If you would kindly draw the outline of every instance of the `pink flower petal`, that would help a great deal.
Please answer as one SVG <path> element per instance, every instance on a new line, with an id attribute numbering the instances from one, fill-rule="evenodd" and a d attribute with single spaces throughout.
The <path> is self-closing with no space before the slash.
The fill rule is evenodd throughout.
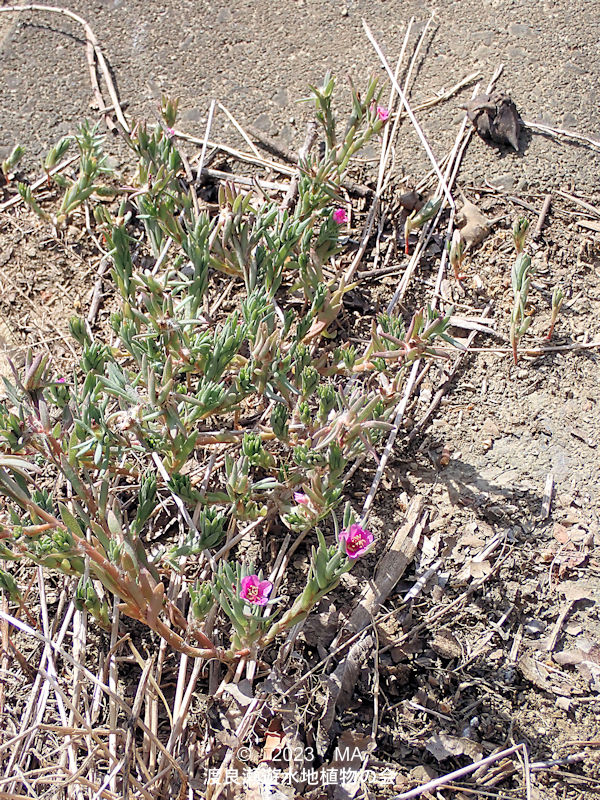
<path id="1" fill-rule="evenodd" d="M 336 224 L 341 225 L 347 223 L 348 217 L 346 210 L 342 208 L 337 208 L 333 213 L 333 219 Z"/>
<path id="2" fill-rule="evenodd" d="M 347 529 L 342 530 L 339 535 L 340 542 L 343 543 L 347 557 L 352 560 L 356 559 L 364 554 L 369 548 L 375 539 L 371 532 L 361 528 L 359 524 L 355 523 Z"/>
<path id="3" fill-rule="evenodd" d="M 243 578 L 241 582 L 241 588 L 239 594 L 240 598 L 251 604 L 258 605 L 264 605 L 268 602 L 268 598 L 273 588 L 273 584 L 269 580 L 260 581 L 258 575 L 254 574 Z"/>

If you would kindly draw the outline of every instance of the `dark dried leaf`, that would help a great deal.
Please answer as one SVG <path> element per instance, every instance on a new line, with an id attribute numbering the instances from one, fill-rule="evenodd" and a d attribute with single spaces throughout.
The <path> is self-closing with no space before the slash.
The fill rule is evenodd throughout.
<path id="1" fill-rule="evenodd" d="M 517 152 L 519 148 L 518 143 L 521 125 L 520 119 L 515 105 L 511 98 L 506 95 L 498 94 L 491 97 L 486 94 L 480 94 L 468 102 L 465 107 L 468 117 L 481 137 L 499 144 L 510 144 Z"/>
<path id="2" fill-rule="evenodd" d="M 340 623 L 340 614 L 333 602 L 328 599 L 323 599 L 316 610 L 306 621 L 302 633 L 308 644 L 312 646 L 322 645 L 325 648 L 329 647 L 331 643 L 337 634 Z"/>
<path id="3" fill-rule="evenodd" d="M 414 189 L 403 194 L 398 197 L 398 204 L 408 212 L 420 211 L 426 202 L 421 195 Z"/>

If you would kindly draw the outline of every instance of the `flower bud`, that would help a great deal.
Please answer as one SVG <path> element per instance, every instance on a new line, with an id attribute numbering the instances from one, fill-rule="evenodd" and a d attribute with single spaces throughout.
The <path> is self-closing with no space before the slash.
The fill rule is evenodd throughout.
<path id="1" fill-rule="evenodd" d="M 453 269 L 456 278 L 460 280 L 460 272 L 464 258 L 465 248 L 465 244 L 460 231 L 458 229 L 454 231 L 451 243 L 449 245 L 449 262 Z"/>
<path id="2" fill-rule="evenodd" d="M 189 587 L 189 592 L 191 600 L 191 608 L 194 618 L 198 621 L 204 620 L 210 611 L 214 604 L 214 600 L 212 588 L 210 582 L 205 582 L 201 584 L 196 584 L 195 588 Z"/>
<path id="3" fill-rule="evenodd" d="M 11 600 L 18 600 L 21 595 L 14 577 L 9 573 L 1 569 L 0 570 L 0 590 L 6 593 Z"/>
<path id="4" fill-rule="evenodd" d="M 305 397 L 309 397 L 316 391 L 320 381 L 319 372 L 312 366 L 308 366 L 303 369 L 301 381 L 302 389 L 302 395 Z"/>
<path id="5" fill-rule="evenodd" d="M 517 254 L 522 253 L 529 226 L 529 221 L 525 218 L 519 218 L 516 222 L 513 228 L 513 240 Z"/>
<path id="6" fill-rule="evenodd" d="M 273 432 L 278 439 L 286 441 L 288 437 L 288 423 L 289 413 L 287 407 L 282 403 L 277 403 L 274 407 L 271 416 L 270 421 Z"/>

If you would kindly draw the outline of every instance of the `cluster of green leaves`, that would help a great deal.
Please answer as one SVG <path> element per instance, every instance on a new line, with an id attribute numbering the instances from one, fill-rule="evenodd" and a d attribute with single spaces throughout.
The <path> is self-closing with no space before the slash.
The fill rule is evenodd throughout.
<path id="1" fill-rule="evenodd" d="M 107 592 L 121 598 L 123 612 L 146 623 L 180 649 L 187 647 L 161 620 L 164 615 L 183 628 L 186 622 L 164 595 L 161 571 L 184 568 L 188 559 L 211 561 L 211 552 L 242 523 L 279 518 L 292 531 L 305 532 L 334 511 L 343 497 L 344 477 L 351 464 L 378 444 L 401 391 L 405 365 L 416 357 L 435 356 L 434 339 L 445 338 L 448 319 L 418 311 L 406 333 L 400 319 L 383 317 L 363 355 L 347 345 L 331 347 L 329 329 L 341 310 L 346 286 L 343 277 L 325 278 L 324 266 L 339 252 L 339 226 L 332 217 L 338 188 L 351 158 L 384 124 L 373 109 L 378 97 L 374 80 L 362 97 L 353 89 L 351 118 L 340 137 L 331 106 L 333 81 L 312 92 L 327 143 L 323 153 L 302 161 L 297 200 L 290 209 L 253 192 L 241 193 L 231 184 L 220 186 L 218 215 L 200 211 L 170 129 L 175 122 L 176 103 L 163 102 L 166 128 L 138 125 L 128 140 L 137 162 L 135 183 L 115 210 L 101 202 L 100 178 L 109 171 L 97 130 L 84 124 L 75 137 L 80 153 L 77 179 L 53 178 L 65 191 L 55 222 L 62 223 L 94 195 L 94 217 L 109 250 L 120 308 L 111 315 L 112 342 L 95 341 L 83 319 L 73 318 L 70 331 L 82 349 L 72 375 L 56 379 L 45 355 L 29 356 L 24 372 L 6 385 L 6 399 L 0 403 L 0 492 L 10 500 L 1 558 L 23 558 L 79 577 L 77 604 L 107 624 Z M 237 609 L 236 590 L 243 569 L 222 563 L 213 576 L 211 592 L 199 585 L 189 593 L 196 618 L 202 619 L 217 598 L 235 627 L 234 647 L 254 641 L 265 625 Z M 336 545 L 330 553 L 321 536 L 308 594 L 303 593 L 299 608 L 303 615 L 348 566 Z M 149 534 L 165 527 L 164 511 L 174 500 L 187 514 L 178 544 L 149 549 Z M 192 480 L 193 467 L 206 457 L 206 447 L 223 452 L 222 463 L 202 485 Z M 237 308 L 216 318 L 210 310 L 226 279 L 233 281 Z M 47 170 L 65 153 L 65 139 L 47 159 Z M 40 494 L 38 472 L 53 486 L 52 494 Z M 380 371 L 394 377 L 384 387 L 370 377 Z M 68 503 L 63 493 L 65 479 L 72 489 Z M 300 492 L 308 501 L 296 503 L 293 493 Z M 205 651 L 212 645 L 198 634 Z"/>
<path id="2" fill-rule="evenodd" d="M 525 242 L 530 223 L 524 218 L 520 218 L 515 224 L 513 230 L 513 239 L 517 255 L 511 271 L 511 281 L 514 298 L 514 303 L 510 321 L 510 340 L 513 352 L 514 365 L 518 363 L 518 345 L 522 337 L 528 329 L 533 318 L 525 312 L 531 283 L 535 270 L 530 256 L 524 250 Z"/>
<path id="3" fill-rule="evenodd" d="M 40 206 L 34 196 L 30 185 L 21 182 L 16 186 L 23 199 L 42 220 L 49 221 L 57 228 L 63 227 L 75 212 L 94 194 L 100 198 L 112 195 L 115 191 L 103 182 L 103 178 L 112 175 L 113 171 L 103 150 L 103 137 L 98 131 L 98 124 L 91 126 L 89 122 L 83 121 L 74 137 L 64 137 L 49 152 L 44 163 L 44 168 L 48 177 L 48 181 L 52 180 L 63 192 L 62 199 L 56 214 L 50 215 Z M 72 178 L 57 172 L 50 177 L 51 170 L 58 165 L 73 140 L 76 144 L 79 151 L 79 169 L 76 177 Z"/>

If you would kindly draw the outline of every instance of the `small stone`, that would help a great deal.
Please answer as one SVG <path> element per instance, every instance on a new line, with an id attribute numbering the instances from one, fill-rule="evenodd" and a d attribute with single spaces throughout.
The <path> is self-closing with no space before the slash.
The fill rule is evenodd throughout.
<path id="1" fill-rule="evenodd" d="M 271 119 L 267 113 L 261 113 L 254 122 L 254 126 L 258 129 L 265 132 L 269 131 L 271 127 Z"/>
<path id="2" fill-rule="evenodd" d="M 538 635 L 542 633 L 546 630 L 547 625 L 543 620 L 531 619 L 525 623 L 524 628 L 525 632 L 531 635 Z"/>
<path id="3" fill-rule="evenodd" d="M 577 128 L 579 124 L 579 121 L 575 115 L 569 112 L 563 115 L 562 122 L 562 126 L 566 128 Z"/>
<path id="4" fill-rule="evenodd" d="M 525 24 L 519 23 L 513 23 L 508 26 L 508 31 L 511 36 L 519 37 L 524 36 L 531 36 L 534 34 L 534 30 L 529 26 Z"/>
<path id="5" fill-rule="evenodd" d="M 582 522 L 581 517 L 574 511 L 569 511 L 563 519 L 561 519 L 561 524 L 564 526 L 571 526 L 580 525 Z"/>
<path id="6" fill-rule="evenodd" d="M 484 422 L 481 431 L 482 433 L 487 435 L 492 438 L 496 438 L 500 436 L 500 430 L 497 424 L 493 420 L 488 418 Z"/>
<path id="7" fill-rule="evenodd" d="M 273 102 L 280 107 L 285 107 L 288 103 L 288 94 L 286 88 L 279 88 L 272 98 Z"/>
<path id="8" fill-rule="evenodd" d="M 189 109 L 184 112 L 181 117 L 183 121 L 200 122 L 202 118 L 203 112 L 202 110 L 196 108 L 194 109 Z"/>
<path id="9" fill-rule="evenodd" d="M 566 712 L 570 711 L 571 705 L 571 701 L 568 697 L 558 696 L 555 703 L 556 707 Z"/>
<path id="10" fill-rule="evenodd" d="M 347 6 L 343 6 L 340 12 L 342 17 L 346 17 L 349 15 L 349 11 Z"/>
<path id="11" fill-rule="evenodd" d="M 510 191 L 514 188 L 515 182 L 515 177 L 508 173 L 505 173 L 492 176 L 489 178 L 489 182 L 494 188 L 503 190 L 504 191 Z"/>

